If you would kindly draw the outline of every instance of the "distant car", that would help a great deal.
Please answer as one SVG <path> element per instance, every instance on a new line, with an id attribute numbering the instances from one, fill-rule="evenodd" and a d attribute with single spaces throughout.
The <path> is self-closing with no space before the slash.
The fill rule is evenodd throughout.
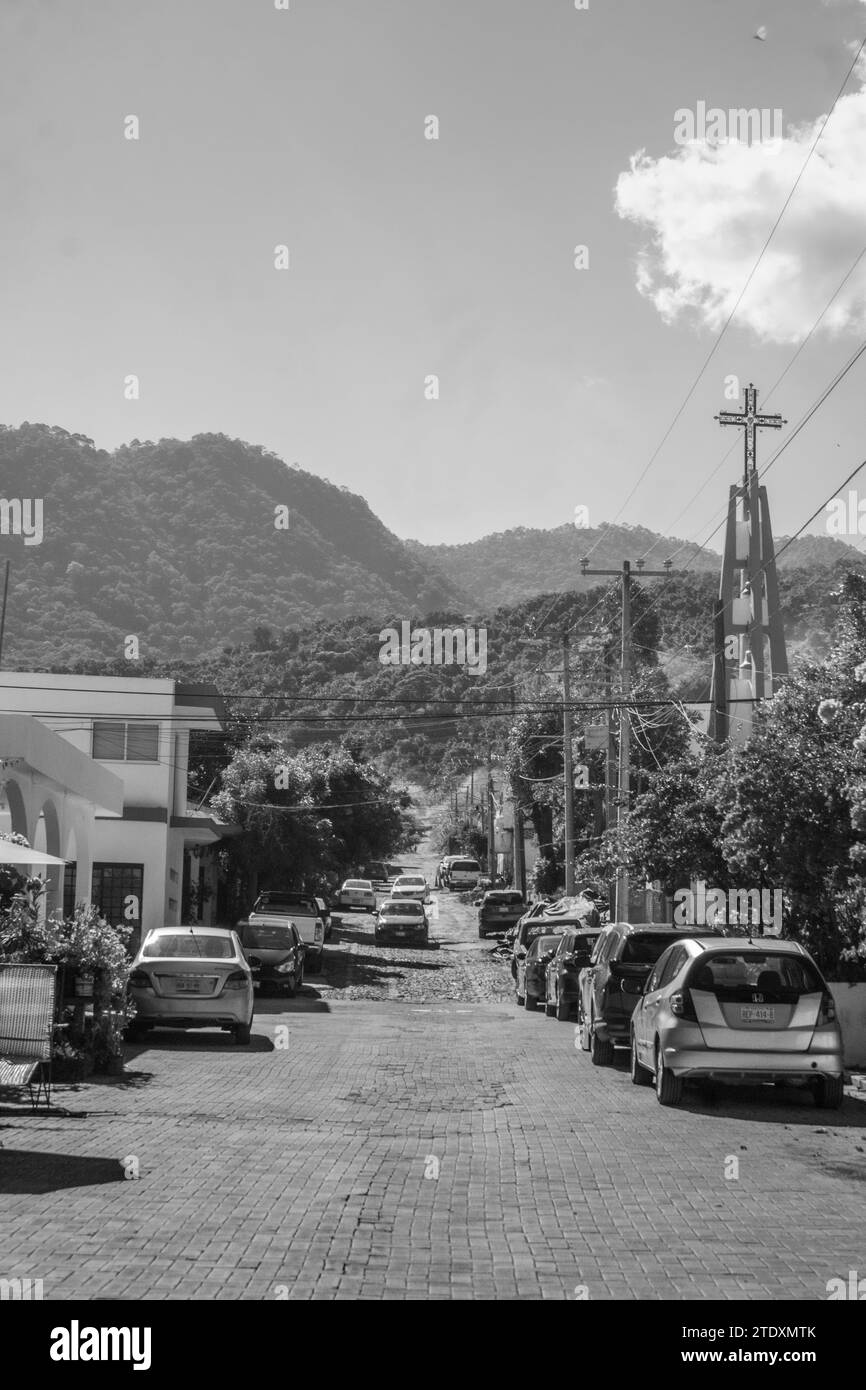
<path id="1" fill-rule="evenodd" d="M 372 861 L 364 867 L 362 871 L 371 882 L 373 886 L 386 884 L 391 876 L 389 872 L 389 866 L 383 861 Z"/>
<path id="2" fill-rule="evenodd" d="M 319 904 L 321 900 L 310 894 L 293 890 L 270 889 L 261 893 L 254 904 L 247 920 L 250 926 L 294 925 L 305 945 L 305 968 L 307 973 L 317 973 L 322 969 L 324 955 L 325 921 Z M 238 923 L 239 930 L 245 923 Z"/>
<path id="3" fill-rule="evenodd" d="M 395 880 L 390 890 L 391 899 L 415 899 L 422 903 L 429 899 L 429 886 L 425 877 L 420 874 L 403 874 Z"/>
<path id="4" fill-rule="evenodd" d="M 842 1038 L 833 997 L 814 960 L 798 942 L 730 938 L 721 940 L 691 939 L 667 946 L 644 983 L 623 978 L 622 985 L 628 992 L 639 991 L 631 1021 L 631 1073 L 634 1084 L 655 1084 L 658 1100 L 665 1106 L 680 1102 L 684 1081 L 696 1079 L 751 1084 L 785 1082 L 809 1086 L 821 1108 L 837 1108 L 842 1104 L 844 1074 Z"/>
<path id="5" fill-rule="evenodd" d="M 452 860 L 447 870 L 447 885 L 450 891 L 465 891 L 476 887 L 481 876 L 481 865 L 476 859 L 465 857 L 460 857 Z"/>
<path id="6" fill-rule="evenodd" d="M 522 894 L 518 890 L 497 889 L 486 892 L 481 899 L 478 910 L 478 936 L 483 939 L 491 932 L 503 931 L 516 924 L 527 908 Z"/>
<path id="7" fill-rule="evenodd" d="M 253 977 L 236 932 L 227 928 L 178 926 L 150 929 L 132 961 L 127 988 L 136 1008 L 136 1016 L 126 1033 L 131 1040 L 140 1039 L 153 1027 L 191 1028 L 218 1027 L 231 1032 L 236 1044 L 249 1044 L 254 1011 Z"/>
<path id="8" fill-rule="evenodd" d="M 600 927 L 581 927 L 566 930 L 560 938 L 557 950 L 547 967 L 547 980 L 545 996 L 545 1011 L 550 1016 L 554 1015 L 560 1021 L 567 1021 L 577 1006 L 579 998 L 579 975 L 581 970 L 589 964 L 593 948 L 600 934 Z"/>
<path id="9" fill-rule="evenodd" d="M 389 940 L 407 941 L 425 946 L 429 944 L 429 931 L 427 915 L 422 903 L 414 899 L 390 899 L 382 903 L 378 911 L 374 932 L 375 944 L 381 944 Z"/>
<path id="10" fill-rule="evenodd" d="M 306 948 L 294 923 L 247 923 L 239 931 L 241 945 L 252 972 L 254 986 L 263 992 L 272 989 L 294 996 L 303 983 Z"/>
<path id="11" fill-rule="evenodd" d="M 353 910 L 357 909 L 369 912 L 376 912 L 376 896 L 371 880 L 347 879 L 343 884 L 337 896 L 337 908 L 345 910 Z"/>
<path id="12" fill-rule="evenodd" d="M 534 937 L 525 955 L 519 959 L 516 981 L 516 998 L 518 1005 L 524 1005 L 527 1010 L 535 1010 L 539 1001 L 545 1000 L 547 965 L 556 952 L 560 941 L 559 934 L 545 934 Z"/>
<path id="13" fill-rule="evenodd" d="M 590 1052 L 594 1065 L 608 1065 L 613 1062 L 614 1046 L 630 1046 L 631 1015 L 634 1009 L 636 996 L 624 988 L 626 980 L 639 980 L 641 988 L 661 955 L 675 941 L 693 937 L 718 939 L 722 934 L 717 928 L 683 929 L 656 923 L 611 923 L 601 931 L 589 965 L 580 972 L 579 983 L 578 1018 L 581 1046 Z"/>
<path id="14" fill-rule="evenodd" d="M 520 956 L 526 952 L 532 939 L 540 934 L 555 932 L 561 934 L 572 928 L 584 925 L 598 926 L 598 915 L 594 903 L 570 900 L 566 903 L 561 899 L 558 903 L 538 902 L 520 918 L 513 940 L 511 970 L 515 980 Z"/>

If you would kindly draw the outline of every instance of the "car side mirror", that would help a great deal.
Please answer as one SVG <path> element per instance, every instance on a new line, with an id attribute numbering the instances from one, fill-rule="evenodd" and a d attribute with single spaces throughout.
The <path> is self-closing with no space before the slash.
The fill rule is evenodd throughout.
<path id="1" fill-rule="evenodd" d="M 622 979 L 621 984 L 622 992 L 629 995 L 638 996 L 642 995 L 644 991 L 644 982 L 639 979 L 626 977 Z"/>

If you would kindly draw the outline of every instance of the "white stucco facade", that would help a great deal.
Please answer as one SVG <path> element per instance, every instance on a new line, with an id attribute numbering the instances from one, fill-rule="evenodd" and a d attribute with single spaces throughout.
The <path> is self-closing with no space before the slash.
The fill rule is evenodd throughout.
<path id="1" fill-rule="evenodd" d="M 20 831 L 36 847 L 75 863 L 74 901 L 89 902 L 95 893 L 110 920 L 120 920 L 144 932 L 155 926 L 181 922 L 185 875 L 212 896 L 197 908 L 197 921 L 214 920 L 216 871 L 211 856 L 200 857 L 202 849 L 215 844 L 234 827 L 222 826 L 186 803 L 190 730 L 222 731 L 222 702 L 213 687 L 192 687 L 172 680 L 3 671 L 0 675 L 0 828 Z M 49 875 L 48 910 L 63 905 L 62 871 Z"/>

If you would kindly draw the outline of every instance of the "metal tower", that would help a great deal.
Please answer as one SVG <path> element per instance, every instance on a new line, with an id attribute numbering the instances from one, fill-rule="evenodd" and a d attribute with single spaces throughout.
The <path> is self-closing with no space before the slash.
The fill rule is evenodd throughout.
<path id="1" fill-rule="evenodd" d="M 758 414 L 756 388 L 750 383 L 746 390 L 743 412 L 722 412 L 716 417 L 722 425 L 733 425 L 744 429 L 745 463 L 743 482 L 729 490 L 728 514 L 719 592 L 714 615 L 714 646 L 709 733 L 718 741 L 745 742 L 750 734 L 754 702 L 772 696 L 780 678 L 787 675 L 787 658 L 779 603 L 773 541 L 766 487 L 759 486 L 756 462 L 756 429 L 763 428 L 779 429 L 786 421 L 779 415 Z M 769 667 L 765 660 L 769 643 Z"/>

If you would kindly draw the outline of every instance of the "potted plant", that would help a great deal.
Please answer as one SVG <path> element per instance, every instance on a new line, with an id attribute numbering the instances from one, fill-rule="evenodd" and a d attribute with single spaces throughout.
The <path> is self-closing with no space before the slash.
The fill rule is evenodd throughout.
<path id="1" fill-rule="evenodd" d="M 94 1061 L 94 1070 L 110 1075 L 122 1075 L 124 1067 L 124 1032 L 129 1023 L 132 1013 L 131 1008 L 110 1008 L 103 1011 L 95 1022 L 93 1031 Z"/>

